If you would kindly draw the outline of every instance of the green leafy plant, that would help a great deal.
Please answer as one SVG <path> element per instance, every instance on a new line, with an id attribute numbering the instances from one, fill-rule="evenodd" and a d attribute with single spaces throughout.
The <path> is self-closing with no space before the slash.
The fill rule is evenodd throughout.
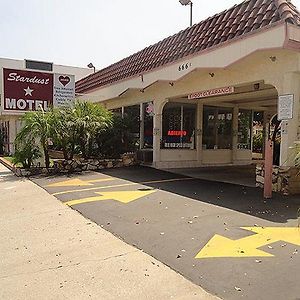
<path id="1" fill-rule="evenodd" d="M 297 154 L 296 152 L 295 162 L 295 166 L 299 168 L 300 168 L 300 150 L 298 150 Z"/>
<path id="2" fill-rule="evenodd" d="M 122 154 L 126 152 L 130 152 L 136 150 L 136 138 L 133 133 L 132 129 L 134 125 L 134 119 L 129 116 L 122 117 L 114 114 L 112 125 L 102 132 L 97 135 L 95 142 L 98 147 L 94 150 L 94 155 L 113 158 L 118 158 Z"/>
<path id="3" fill-rule="evenodd" d="M 2 130 L 1 129 L 0 127 L 0 155 L 3 155 L 4 153 L 4 135 Z"/>
<path id="4" fill-rule="evenodd" d="M 112 125 L 112 114 L 102 106 L 94 103 L 88 102 L 77 101 L 74 105 L 70 112 L 71 116 L 72 127 L 74 131 L 76 143 L 78 144 L 81 151 L 83 157 L 86 158 L 90 156 L 92 151 L 93 146 L 95 142 L 95 137 L 103 132 Z"/>
<path id="5" fill-rule="evenodd" d="M 69 159 L 73 159 L 76 147 L 76 138 L 77 134 L 76 133 L 75 122 L 74 122 L 71 109 L 66 108 L 64 109 L 56 109 L 52 110 L 51 114 L 52 114 L 50 121 L 50 135 L 53 142 L 55 148 L 63 151 L 64 159 L 68 160 Z"/>
<path id="6" fill-rule="evenodd" d="M 38 141 L 41 146 L 43 150 L 44 157 L 46 168 L 49 168 L 50 164 L 50 161 L 48 149 L 48 143 L 50 136 L 51 138 L 50 130 L 52 114 L 41 109 L 40 111 L 27 112 L 22 118 L 22 124 L 23 126 L 19 132 L 16 137 L 16 142 L 25 144 L 27 140 L 32 141 Z"/>
<path id="7" fill-rule="evenodd" d="M 30 140 L 26 140 L 21 142 L 20 141 L 15 144 L 15 152 L 13 157 L 12 158 L 12 163 L 15 165 L 21 164 L 24 168 L 28 169 L 32 167 L 35 160 L 42 156 L 38 146 L 36 145 L 34 141 Z"/>
<path id="8" fill-rule="evenodd" d="M 105 132 L 112 124 L 112 114 L 102 106 L 89 102 L 78 101 L 71 107 L 51 110 L 46 112 L 42 110 L 26 113 L 22 119 L 22 127 L 16 138 L 16 143 L 26 145 L 27 140 L 39 144 L 43 152 L 46 168 L 50 167 L 49 147 L 59 150 L 62 150 L 65 159 L 72 159 L 75 153 L 81 153 L 84 158 L 88 158 L 92 155 L 96 136 Z M 26 148 L 19 150 L 18 157 L 24 155 L 28 157 L 28 153 L 25 155 L 24 151 L 30 151 L 29 145 Z"/>
<path id="9" fill-rule="evenodd" d="M 263 144 L 263 133 L 261 132 L 258 133 L 253 135 L 253 151 L 256 152 L 260 153 L 262 152 Z"/>

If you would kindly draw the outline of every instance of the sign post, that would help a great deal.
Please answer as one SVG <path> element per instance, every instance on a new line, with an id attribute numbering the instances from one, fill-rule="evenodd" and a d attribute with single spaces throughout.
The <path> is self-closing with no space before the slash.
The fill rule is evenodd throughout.
<path id="1" fill-rule="evenodd" d="M 264 198 L 267 199 L 271 199 L 272 197 L 272 182 L 273 162 L 273 142 L 269 139 L 266 140 L 265 151 L 265 155 L 264 174 Z"/>

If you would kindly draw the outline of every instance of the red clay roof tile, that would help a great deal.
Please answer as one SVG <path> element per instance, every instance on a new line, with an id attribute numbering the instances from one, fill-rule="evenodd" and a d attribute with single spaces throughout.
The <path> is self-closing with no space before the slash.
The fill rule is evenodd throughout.
<path id="1" fill-rule="evenodd" d="M 300 26 L 300 14 L 290 0 L 246 0 L 240 4 L 213 16 L 180 32 L 144 49 L 105 68 L 80 80 L 76 84 L 76 93 L 86 93 L 93 89 L 117 82 L 124 79 L 139 75 L 143 73 L 176 61 L 182 58 L 209 48 L 256 30 L 260 30 L 264 27 L 281 21 L 285 21 Z"/>

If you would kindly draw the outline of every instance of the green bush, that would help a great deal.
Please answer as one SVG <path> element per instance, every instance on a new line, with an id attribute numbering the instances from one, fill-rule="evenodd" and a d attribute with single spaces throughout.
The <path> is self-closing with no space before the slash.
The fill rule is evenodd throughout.
<path id="1" fill-rule="evenodd" d="M 12 157 L 12 161 L 14 165 L 21 164 L 25 169 L 29 168 L 34 165 L 33 164 L 35 160 L 41 157 L 41 153 L 38 146 L 32 141 L 28 140 L 29 141 L 25 141 L 16 143 L 14 156 Z"/>
<path id="2" fill-rule="evenodd" d="M 296 155 L 295 160 L 295 166 L 299 168 L 300 168 L 300 149 Z"/>
<path id="3" fill-rule="evenodd" d="M 137 139 L 133 133 L 134 120 L 127 116 L 122 117 L 114 114 L 112 125 L 102 132 L 97 135 L 95 141 L 95 145 L 93 153 L 95 157 L 96 156 L 114 158 L 118 158 L 123 153 L 135 151 L 137 148 Z"/>
<path id="4" fill-rule="evenodd" d="M 4 135 L 0 127 L 0 155 L 3 155 L 4 153 Z"/>
<path id="5" fill-rule="evenodd" d="M 262 153 L 263 143 L 263 133 L 261 132 L 257 134 L 254 134 L 253 137 L 253 152 L 260 153 Z"/>
<path id="6" fill-rule="evenodd" d="M 26 140 L 38 141 L 39 145 L 43 152 L 46 168 L 50 168 L 49 145 L 54 149 L 62 150 L 65 159 L 72 159 L 75 153 L 79 153 L 85 158 L 92 156 L 92 151 L 95 144 L 95 136 L 100 133 L 104 132 L 112 124 L 112 114 L 102 106 L 90 102 L 82 101 L 76 101 L 72 107 L 58 109 L 54 109 L 47 111 L 42 110 L 25 113 L 22 119 L 23 126 L 15 139 L 18 143 L 26 145 Z M 16 154 L 21 160 L 24 154 L 26 158 L 30 156 L 26 151 L 30 151 L 29 144 L 25 148 L 21 148 L 21 153 Z M 29 162 L 27 160 L 25 164 Z"/>

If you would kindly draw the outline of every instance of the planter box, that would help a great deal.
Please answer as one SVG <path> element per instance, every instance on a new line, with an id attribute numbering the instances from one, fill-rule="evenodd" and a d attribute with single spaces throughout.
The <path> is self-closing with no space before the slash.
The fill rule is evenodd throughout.
<path id="1" fill-rule="evenodd" d="M 279 192 L 285 195 L 294 194 L 300 194 L 300 169 L 296 167 L 283 167 L 273 166 L 272 179 L 272 190 L 275 192 Z M 264 164 L 260 164 L 256 166 L 256 186 L 263 188 L 264 184 Z"/>
<path id="2" fill-rule="evenodd" d="M 54 160 L 54 166 L 48 169 L 44 167 L 33 167 L 29 169 L 17 168 L 10 164 L 8 167 L 18 176 L 29 176 L 43 174 L 48 174 L 73 173 L 85 171 L 93 171 L 110 168 L 116 168 L 137 165 L 137 161 L 135 153 L 127 153 L 122 155 L 120 159 L 86 159 L 81 158 L 77 159 L 69 160 L 58 159 Z"/>

